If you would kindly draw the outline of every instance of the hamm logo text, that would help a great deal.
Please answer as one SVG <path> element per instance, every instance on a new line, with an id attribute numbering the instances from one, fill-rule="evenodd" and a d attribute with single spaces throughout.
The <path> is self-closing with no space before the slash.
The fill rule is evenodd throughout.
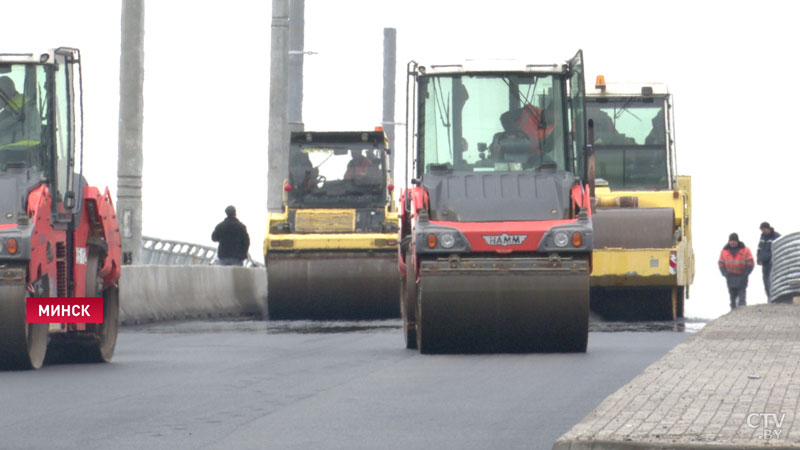
<path id="1" fill-rule="evenodd" d="M 511 235 L 504 233 L 500 235 L 486 235 L 482 236 L 485 241 L 488 245 L 496 246 L 497 245 L 503 246 L 516 245 L 521 245 L 526 239 L 528 235 Z"/>

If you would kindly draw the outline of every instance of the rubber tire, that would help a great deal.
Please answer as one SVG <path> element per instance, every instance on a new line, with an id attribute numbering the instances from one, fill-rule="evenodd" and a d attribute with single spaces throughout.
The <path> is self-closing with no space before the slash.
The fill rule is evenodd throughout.
<path id="1" fill-rule="evenodd" d="M 63 336 L 55 335 L 48 352 L 48 362 L 61 364 L 66 363 L 107 363 L 112 360 L 116 344 L 119 326 L 119 290 L 117 286 L 112 286 L 101 292 L 97 277 L 100 258 L 98 254 L 90 253 L 87 261 L 86 284 L 86 297 L 103 297 L 103 308 L 104 322 L 100 324 L 87 324 L 87 332 L 95 334 L 95 339 L 90 342 L 71 341 L 68 334 Z"/>
<path id="2" fill-rule="evenodd" d="M 414 268 L 410 263 L 412 256 L 410 249 L 406 253 L 406 276 L 401 279 L 400 294 L 400 305 L 403 322 L 404 336 L 406 349 L 417 349 L 416 316 L 416 272 Z M 412 327 L 408 326 L 413 323 Z"/>
<path id="3" fill-rule="evenodd" d="M 85 347 L 85 360 L 88 362 L 100 362 L 107 363 L 112 360 L 115 349 L 118 334 L 119 324 L 119 290 L 117 286 L 112 286 L 102 291 L 104 320 L 103 324 L 93 324 L 94 331 L 98 336 L 99 340 Z M 90 254 L 87 264 L 87 275 L 86 284 L 87 288 L 94 286 L 98 286 L 97 274 L 99 269 L 99 256 Z M 96 287 L 92 294 L 97 296 Z"/>
<path id="4" fill-rule="evenodd" d="M 0 345 L 6 346 L 0 353 L 0 369 L 7 370 L 27 370 L 40 368 L 44 363 L 48 344 L 49 324 L 45 323 L 39 324 L 28 324 L 26 317 L 26 307 L 27 299 L 25 287 L 21 285 L 16 294 L 20 296 L 19 300 L 0 299 L 3 303 L 0 307 L 0 321 L 13 321 L 0 327 Z"/>

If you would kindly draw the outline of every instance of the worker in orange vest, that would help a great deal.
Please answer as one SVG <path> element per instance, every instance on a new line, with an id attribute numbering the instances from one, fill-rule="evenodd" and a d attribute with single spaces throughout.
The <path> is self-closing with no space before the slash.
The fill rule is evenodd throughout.
<path id="1" fill-rule="evenodd" d="M 554 133 L 556 125 L 553 104 L 545 109 L 528 104 L 524 107 L 512 109 L 502 114 L 500 120 L 504 131 L 496 133 L 490 146 L 493 156 L 497 159 L 502 159 L 502 154 L 507 152 L 504 146 L 516 144 L 523 140 L 525 144 L 527 157 L 533 161 L 537 167 L 543 153 L 552 151 Z"/>
<path id="2" fill-rule="evenodd" d="M 363 155 L 363 150 L 350 150 L 352 160 L 348 162 L 347 169 L 342 180 L 349 181 L 366 177 L 371 163 L 369 159 Z"/>
<path id="3" fill-rule="evenodd" d="M 737 308 L 737 298 L 738 300 L 738 306 L 746 306 L 746 290 L 748 282 L 748 278 L 754 267 L 755 263 L 750 249 L 746 247 L 744 243 L 740 241 L 737 233 L 733 233 L 729 235 L 728 244 L 722 249 L 718 263 L 720 271 L 727 281 L 727 285 L 730 295 L 730 305 L 731 309 Z"/>

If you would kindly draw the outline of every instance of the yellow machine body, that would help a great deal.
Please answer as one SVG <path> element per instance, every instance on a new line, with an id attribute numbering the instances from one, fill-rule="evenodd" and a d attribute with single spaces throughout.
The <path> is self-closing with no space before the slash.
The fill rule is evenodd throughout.
<path id="1" fill-rule="evenodd" d="M 396 257 L 398 241 L 396 232 L 384 233 L 356 232 L 353 224 L 355 209 L 309 209 L 295 211 L 296 217 L 303 216 L 302 232 L 276 234 L 270 233 L 270 229 L 274 229 L 278 224 L 288 223 L 289 213 L 288 209 L 281 213 L 269 213 L 269 223 L 264 244 L 264 250 L 265 256 L 275 252 L 308 251 L 367 250 L 378 251 L 393 251 L 392 257 Z M 387 223 L 397 223 L 398 217 L 397 212 L 389 212 L 387 207 L 385 214 Z M 348 217 L 352 218 L 347 226 L 341 225 L 342 219 Z"/>
<path id="2" fill-rule="evenodd" d="M 310 132 L 292 133 L 290 176 L 285 182 L 283 212 L 269 214 L 264 247 L 268 286 L 267 308 L 270 319 L 277 320 L 311 319 L 316 320 L 345 319 L 376 319 L 400 317 L 397 294 L 400 280 L 397 268 L 398 236 L 398 215 L 394 204 L 392 183 L 386 163 L 389 152 L 383 132 Z"/>
<path id="3" fill-rule="evenodd" d="M 694 258 L 691 228 L 691 177 L 677 174 L 675 143 L 673 132 L 674 115 L 670 95 L 665 85 L 660 83 L 635 83 L 608 84 L 599 76 L 595 88 L 587 91 L 587 115 L 593 122 L 596 185 L 593 200 L 593 222 L 595 234 L 590 284 L 592 288 L 592 308 L 597 312 L 627 319 L 672 319 L 683 316 L 683 304 L 694 278 Z"/>
<path id="4" fill-rule="evenodd" d="M 638 198 L 638 208 L 671 208 L 674 212 L 674 223 L 673 244 L 668 247 L 654 248 L 627 248 L 623 246 L 595 248 L 593 252 L 591 285 L 607 287 L 624 286 L 654 286 L 673 285 L 688 288 L 694 280 L 694 257 L 691 240 L 691 228 L 689 224 L 691 212 L 691 178 L 687 176 L 679 176 L 679 189 L 674 191 L 628 191 L 612 192 L 606 187 L 596 188 L 597 209 L 615 208 L 620 198 Z"/>

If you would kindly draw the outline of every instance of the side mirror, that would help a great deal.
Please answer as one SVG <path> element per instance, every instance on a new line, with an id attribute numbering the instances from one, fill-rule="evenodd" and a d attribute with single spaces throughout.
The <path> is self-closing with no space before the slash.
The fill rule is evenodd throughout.
<path id="1" fill-rule="evenodd" d="M 64 206 L 66 210 L 70 210 L 74 209 L 75 205 L 75 193 L 71 191 L 65 194 L 64 202 Z"/>

